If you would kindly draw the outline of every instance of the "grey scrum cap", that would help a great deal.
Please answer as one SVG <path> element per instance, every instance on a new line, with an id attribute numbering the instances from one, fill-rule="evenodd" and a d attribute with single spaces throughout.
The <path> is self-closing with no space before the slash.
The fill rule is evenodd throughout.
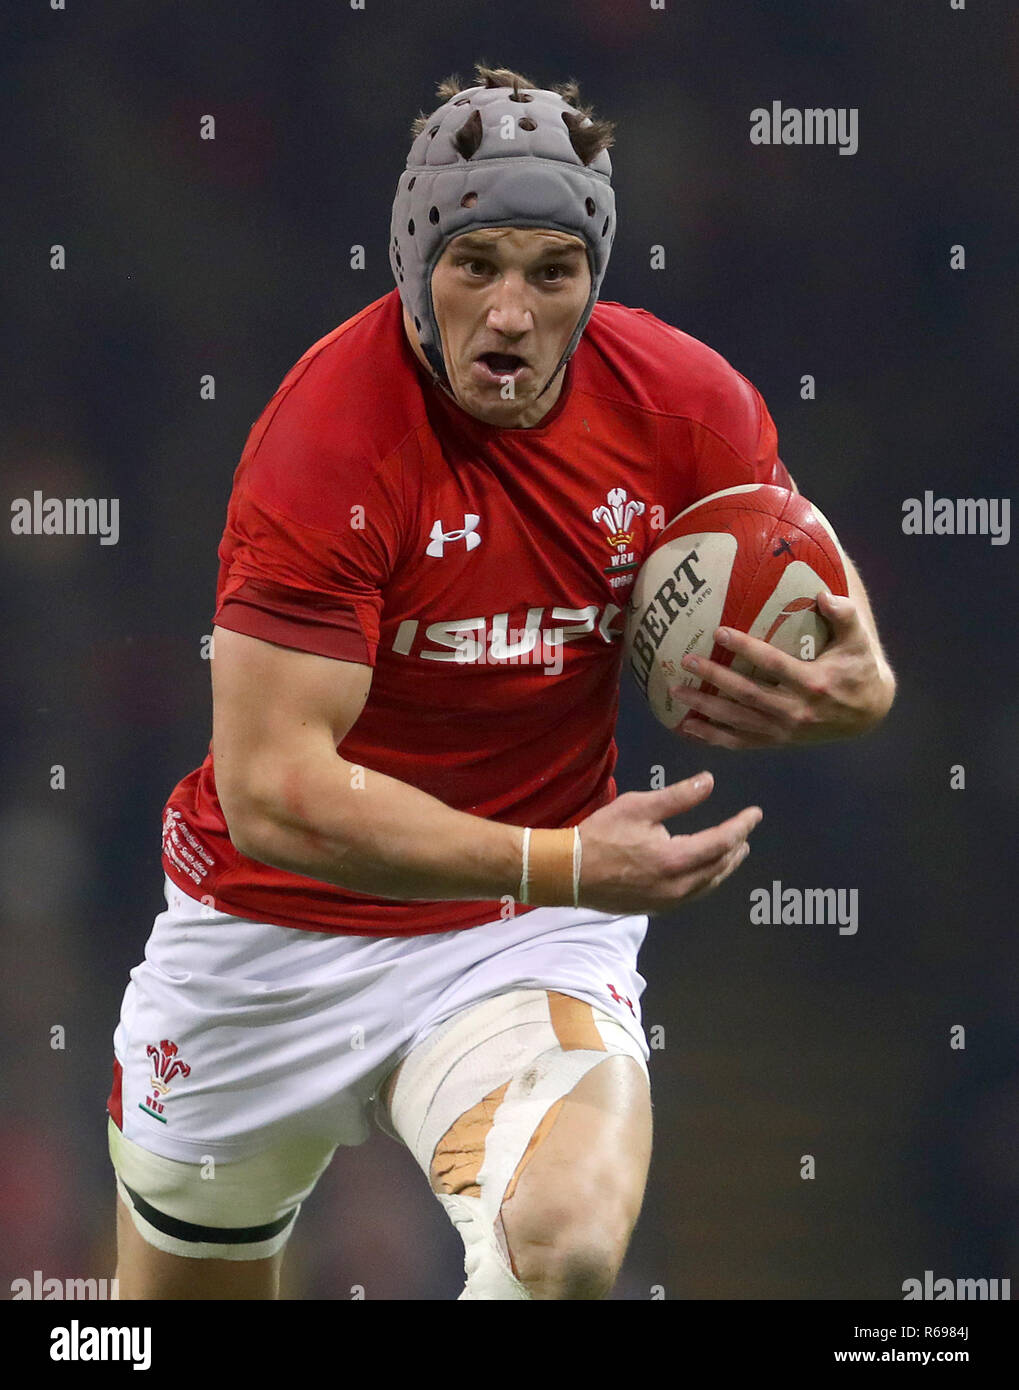
<path id="1" fill-rule="evenodd" d="M 478 86 L 466 89 L 437 109 L 413 143 L 393 203 L 389 257 L 401 299 L 415 324 L 426 359 L 441 382 L 448 384 L 431 292 L 432 271 L 451 239 L 468 230 L 505 226 L 547 228 L 578 236 L 585 242 L 591 274 L 590 297 L 572 336 L 544 391 L 574 352 L 596 303 L 615 234 L 615 205 L 608 151 L 603 149 L 587 166 L 572 144 L 570 126 L 587 126 L 591 122 L 559 94 L 545 89 Z"/>

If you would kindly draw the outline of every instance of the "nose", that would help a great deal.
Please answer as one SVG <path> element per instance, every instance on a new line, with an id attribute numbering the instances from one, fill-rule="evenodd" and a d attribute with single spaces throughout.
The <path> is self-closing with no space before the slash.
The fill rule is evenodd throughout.
<path id="1" fill-rule="evenodd" d="M 513 338 L 519 337 L 533 328 L 533 317 L 527 302 L 526 284 L 523 277 L 512 273 L 501 277 L 494 289 L 494 299 L 488 310 L 487 325 L 492 331 Z"/>

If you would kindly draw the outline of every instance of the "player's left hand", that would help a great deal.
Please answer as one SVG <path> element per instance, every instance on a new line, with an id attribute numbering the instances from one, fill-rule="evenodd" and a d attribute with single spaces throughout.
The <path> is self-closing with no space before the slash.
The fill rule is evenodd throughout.
<path id="1" fill-rule="evenodd" d="M 885 717 L 895 696 L 895 680 L 875 634 L 863 622 L 856 601 L 822 592 L 817 604 L 833 631 L 832 641 L 815 661 L 806 661 L 784 654 L 766 643 L 729 627 L 717 629 L 715 642 L 752 663 L 771 685 L 745 677 L 708 659 L 686 656 L 682 667 L 718 689 L 713 695 L 678 685 L 671 692 L 691 707 L 691 712 L 681 723 L 679 733 L 701 742 L 733 749 L 762 748 L 796 744 L 814 744 L 852 737 L 870 730 Z"/>

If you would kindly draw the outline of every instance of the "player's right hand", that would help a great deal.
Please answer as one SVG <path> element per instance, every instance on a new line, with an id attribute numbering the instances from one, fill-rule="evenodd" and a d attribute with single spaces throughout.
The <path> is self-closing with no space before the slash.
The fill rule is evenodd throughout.
<path id="1" fill-rule="evenodd" d="M 748 836 L 764 816 L 760 807 L 752 806 L 716 826 L 690 834 L 671 835 L 663 822 L 704 802 L 714 789 L 713 775 L 704 772 L 656 791 L 624 793 L 580 823 L 582 851 L 579 904 L 609 913 L 663 913 L 714 889 L 738 867 L 749 851 Z"/>

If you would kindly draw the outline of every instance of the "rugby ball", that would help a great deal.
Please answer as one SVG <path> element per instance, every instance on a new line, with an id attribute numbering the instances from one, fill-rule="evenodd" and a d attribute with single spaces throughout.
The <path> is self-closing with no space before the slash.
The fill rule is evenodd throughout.
<path id="1" fill-rule="evenodd" d="M 848 595 L 843 550 L 831 525 L 814 505 L 798 493 L 772 485 L 750 484 L 726 489 L 701 499 L 668 522 L 639 570 L 628 604 L 624 640 L 624 656 L 656 719 L 675 732 L 691 708 L 682 702 L 680 686 L 715 693 L 717 689 L 681 667 L 682 657 L 693 652 L 759 681 L 767 678 L 745 659 L 714 644 L 714 631 L 724 625 L 762 639 L 789 655 L 808 660 L 820 655 L 830 639 L 830 628 L 815 604 L 820 591 Z"/>

